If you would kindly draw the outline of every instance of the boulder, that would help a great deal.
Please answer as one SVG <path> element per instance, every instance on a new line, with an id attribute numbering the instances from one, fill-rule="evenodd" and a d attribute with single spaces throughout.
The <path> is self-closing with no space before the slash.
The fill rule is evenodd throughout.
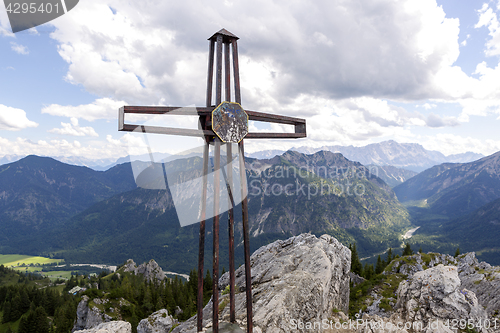
<path id="1" fill-rule="evenodd" d="M 102 323 L 93 328 L 75 331 L 74 333 L 132 333 L 132 328 L 130 323 L 123 321 L 114 321 L 112 322 Z"/>
<path id="2" fill-rule="evenodd" d="M 258 249 L 251 257 L 252 289 L 254 332 L 280 333 L 301 331 L 292 327 L 293 320 L 317 322 L 331 317 L 335 308 L 347 312 L 349 304 L 350 260 L 351 254 L 349 249 L 329 235 L 324 235 L 319 238 L 310 234 L 302 234 L 286 240 L 279 240 Z M 246 325 L 245 273 L 243 265 L 235 272 L 237 293 L 235 297 L 236 309 L 236 321 L 243 329 Z M 229 295 L 221 295 L 220 300 L 220 321 L 229 322 Z M 172 332 L 196 332 L 196 316 L 175 328 Z M 212 307 L 210 303 L 204 310 L 204 326 L 210 327 Z M 224 290 L 229 283 L 229 274 L 227 273 L 220 278 L 219 285 L 220 290 Z"/>
<path id="3" fill-rule="evenodd" d="M 147 318 L 141 320 L 137 328 L 137 333 L 157 333 L 170 332 L 171 328 L 177 323 L 177 320 L 173 319 L 168 313 L 167 309 L 162 309 L 152 314 Z"/>
<path id="4" fill-rule="evenodd" d="M 155 260 L 151 259 L 149 262 L 141 264 L 138 267 L 132 259 L 128 259 L 124 266 L 122 266 L 123 272 L 132 272 L 136 275 L 143 274 L 147 281 L 156 281 L 160 282 L 164 280 L 166 276 L 161 267 L 157 264 Z"/>
<path id="5" fill-rule="evenodd" d="M 437 266 L 423 271 L 417 272 L 409 279 L 400 283 L 397 293 L 397 298 L 396 308 L 400 313 L 405 321 L 412 322 L 422 322 L 426 332 L 446 332 L 451 331 L 443 325 L 447 320 L 460 319 L 471 320 L 475 323 L 481 322 L 488 318 L 484 308 L 479 304 L 474 292 L 461 288 L 461 283 L 456 266 L 444 266 L 440 264 Z M 430 328 L 433 323 L 436 329 Z"/>
<path id="6" fill-rule="evenodd" d="M 94 307 L 90 308 L 88 304 L 89 300 L 88 296 L 84 295 L 77 308 L 77 316 L 72 332 L 79 330 L 95 328 L 102 323 L 111 321 L 111 317 L 101 312 L 98 308 Z"/>

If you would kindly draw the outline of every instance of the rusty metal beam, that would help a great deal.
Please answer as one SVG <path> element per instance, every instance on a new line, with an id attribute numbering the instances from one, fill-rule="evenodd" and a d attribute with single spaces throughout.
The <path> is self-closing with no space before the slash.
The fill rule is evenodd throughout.
<path id="1" fill-rule="evenodd" d="M 204 258 L 205 236 L 206 212 L 207 190 L 207 177 L 208 173 L 209 153 L 209 144 L 206 139 L 204 143 L 203 160 L 203 173 L 202 188 L 200 225 L 199 244 L 198 273 L 198 284 L 197 307 L 197 331 L 201 332 L 203 328 L 203 296 L 204 290 L 203 286 L 204 272 Z"/>
<path id="2" fill-rule="evenodd" d="M 218 325 L 219 321 L 219 296 L 218 291 L 219 269 L 219 212 L 220 190 L 220 142 L 219 138 L 215 138 L 214 142 L 215 146 L 214 155 L 214 206 L 213 229 L 213 269 L 212 273 L 213 279 L 213 293 L 212 297 L 213 303 L 213 333 L 218 333 L 219 329 Z"/>
<path id="3" fill-rule="evenodd" d="M 190 107 L 168 106 L 124 106 L 119 110 L 126 114 L 146 114 L 161 115 L 165 114 L 176 115 L 182 115 L 203 116 L 210 115 L 215 107 L 211 106 L 207 107 Z"/>
<path id="4" fill-rule="evenodd" d="M 165 114 L 176 115 L 181 115 L 204 116 L 210 115 L 215 107 L 184 107 L 162 106 L 125 106 L 120 108 L 119 119 L 119 124 L 124 123 L 124 114 L 152 114 L 161 115 Z M 268 122 L 295 125 L 305 124 L 306 123 L 305 119 L 260 112 L 248 110 L 244 110 L 249 115 L 249 120 L 256 121 Z"/>
<path id="5" fill-rule="evenodd" d="M 216 56 L 216 100 L 215 104 L 218 105 L 221 103 L 222 99 L 222 60 L 223 36 L 221 35 L 217 35 Z"/>
<path id="6" fill-rule="evenodd" d="M 146 133 L 164 134 L 184 136 L 202 137 L 207 136 L 211 136 L 216 135 L 210 130 L 183 129 L 177 128 L 162 127 L 152 126 L 134 125 L 124 124 L 121 131 L 126 131 L 130 132 L 137 131 L 140 129 L 144 128 Z"/>
<path id="7" fill-rule="evenodd" d="M 183 136 L 202 137 L 209 136 L 213 136 L 216 134 L 211 130 L 206 130 L 186 129 L 174 128 L 162 127 L 150 126 L 136 125 L 124 124 L 120 131 L 126 131 L 130 132 L 137 131 L 144 129 L 146 133 L 163 134 Z M 249 133 L 244 137 L 247 139 L 273 139 L 296 138 L 301 138 L 306 137 L 306 133 L 276 133 L 257 132 L 253 133 Z"/>
<path id="8" fill-rule="evenodd" d="M 286 124 L 292 125 L 301 124 L 305 124 L 305 119 L 298 118 L 278 115 L 267 113 L 245 110 L 249 117 L 249 120 L 267 122 Z"/>
<path id="9" fill-rule="evenodd" d="M 228 143 L 226 146 L 227 157 L 226 158 L 227 172 L 227 176 L 223 168 L 221 168 L 222 173 L 225 180 L 226 186 L 228 193 L 228 204 L 229 208 L 228 213 L 228 224 L 229 246 L 229 268 L 230 284 L 229 282 L 230 290 L 230 322 L 233 323 L 235 322 L 235 277 L 234 254 L 234 211 L 235 203 L 233 194 L 232 190 L 233 186 L 232 167 L 232 161 L 233 157 L 232 150 L 232 144 Z"/>
<path id="10" fill-rule="evenodd" d="M 253 333 L 252 310 L 252 290 L 250 258 L 249 233 L 248 218 L 248 192 L 246 180 L 245 165 L 244 150 L 243 139 L 238 143 L 239 151 L 239 157 L 240 179 L 241 184 L 243 229 L 244 245 L 245 269 L 246 294 L 247 312 L 247 333 Z"/>
<path id="11" fill-rule="evenodd" d="M 224 45 L 225 71 L 224 69 L 225 83 L 225 101 L 231 102 L 231 97 L 230 76 L 230 60 L 229 43 L 225 43 Z"/>
<path id="12" fill-rule="evenodd" d="M 214 46 L 215 42 L 214 40 L 210 40 L 209 53 L 209 60 L 208 69 L 207 84 L 206 105 L 208 107 L 210 107 L 212 102 L 212 95 L 213 75 L 214 55 Z"/>
<path id="13" fill-rule="evenodd" d="M 305 133 L 271 133 L 258 132 L 254 133 L 248 133 L 245 137 L 245 139 L 274 139 L 297 138 L 301 138 L 306 137 Z"/>
<path id="14" fill-rule="evenodd" d="M 232 47 L 233 63 L 234 88 L 235 90 L 235 101 L 241 105 L 240 81 L 239 74 L 239 68 L 238 53 L 237 42 L 237 38 L 231 40 Z"/>

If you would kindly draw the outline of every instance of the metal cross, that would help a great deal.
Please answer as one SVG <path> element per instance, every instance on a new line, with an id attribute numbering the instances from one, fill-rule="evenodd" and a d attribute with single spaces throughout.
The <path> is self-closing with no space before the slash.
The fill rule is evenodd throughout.
<path id="1" fill-rule="evenodd" d="M 199 244 L 197 313 L 197 330 L 202 332 L 203 310 L 203 276 L 207 189 L 207 180 L 209 157 L 209 144 L 214 144 L 214 202 L 213 235 L 213 333 L 219 333 L 219 296 L 218 291 L 219 269 L 219 192 L 220 170 L 222 170 L 229 194 L 229 253 L 230 293 L 230 322 L 235 323 L 234 217 L 233 213 L 234 201 L 231 191 L 232 177 L 232 168 L 228 167 L 226 176 L 220 165 L 221 159 L 220 152 L 221 144 L 227 144 L 227 164 L 232 160 L 231 143 L 237 143 L 239 152 L 239 164 L 242 198 L 242 216 L 244 248 L 246 288 L 247 322 L 247 332 L 253 333 L 249 234 L 248 217 L 248 192 L 246 180 L 243 139 L 258 139 L 301 138 L 306 137 L 306 123 L 304 119 L 246 110 L 241 107 L 237 37 L 225 29 L 222 29 L 209 38 L 209 53 L 206 106 L 179 111 L 180 107 L 150 106 L 125 106 L 119 109 L 119 131 L 135 131 L 139 129 L 143 132 L 174 135 L 202 137 L 204 141 L 203 162 L 203 177 L 201 203 L 201 214 Z M 125 113 L 150 114 L 199 115 L 201 129 L 186 129 L 125 124 Z M 294 125 L 295 133 L 248 133 L 248 120 Z M 231 103 L 230 60 L 230 44 L 232 48 L 232 55 L 235 103 Z M 223 46 L 224 48 L 224 74 L 225 102 L 222 101 L 222 64 Z M 215 106 L 212 102 L 215 51 L 216 59 Z"/>

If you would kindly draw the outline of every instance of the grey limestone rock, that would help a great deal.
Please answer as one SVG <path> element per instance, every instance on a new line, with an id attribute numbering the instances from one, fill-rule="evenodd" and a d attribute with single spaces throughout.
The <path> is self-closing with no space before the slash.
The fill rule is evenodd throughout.
<path id="1" fill-rule="evenodd" d="M 398 260 L 393 264 L 392 269 L 392 273 L 399 273 L 409 276 L 407 277 L 412 277 L 415 273 L 423 270 L 423 261 L 419 252 L 416 254 L 404 258 L 410 262 L 410 263 L 403 260 Z"/>
<path id="2" fill-rule="evenodd" d="M 500 313 L 500 267 L 491 265 L 485 262 L 479 263 L 475 256 L 474 251 L 458 257 L 459 262 L 458 266 L 459 272 L 459 276 L 461 281 L 462 287 L 470 290 L 474 292 L 480 304 L 486 308 L 487 313 L 491 316 Z"/>
<path id="3" fill-rule="evenodd" d="M 84 295 L 77 308 L 77 317 L 72 332 L 84 329 L 90 329 L 96 327 L 102 323 L 111 321 L 111 317 L 101 312 L 98 308 L 94 307 L 89 307 L 88 303 L 89 301 L 89 296 Z"/>
<path id="4" fill-rule="evenodd" d="M 280 333 L 289 332 L 300 332 L 291 326 L 292 319 L 312 322 L 330 318 L 334 308 L 347 312 L 349 303 L 350 261 L 351 254 L 349 249 L 332 237 L 327 235 L 319 237 L 309 234 L 303 234 L 284 240 L 279 240 L 258 249 L 251 257 L 252 289 L 254 332 Z M 235 298 L 236 310 L 236 321 L 243 328 L 246 324 L 245 272 L 243 265 L 235 272 L 237 293 Z M 196 316 L 174 329 L 173 332 L 196 332 Z M 220 305 L 227 305 L 221 309 L 220 321 L 229 322 L 229 315 L 228 294 L 220 297 Z M 204 307 L 204 325 L 210 327 L 212 305 Z M 229 282 L 229 274 L 227 273 L 220 278 L 219 285 L 220 290 L 224 290 Z"/>
<path id="5" fill-rule="evenodd" d="M 74 332 L 77 333 L 132 333 L 132 328 L 130 323 L 123 321 L 114 321 L 112 322 L 102 323 L 93 328 L 76 331 Z"/>
<path id="6" fill-rule="evenodd" d="M 147 281 L 162 281 L 166 278 L 166 274 L 163 271 L 161 267 L 157 264 L 155 260 L 152 259 L 148 262 L 142 264 L 138 266 L 136 264 L 132 259 L 128 259 L 123 268 L 123 272 L 132 272 L 136 275 L 143 274 Z"/>
<path id="7" fill-rule="evenodd" d="M 435 322 L 441 327 L 437 331 L 447 332 L 447 328 L 441 326 L 448 319 L 452 320 L 457 318 L 466 320 L 470 319 L 476 322 L 483 321 L 488 318 L 486 312 L 478 302 L 474 292 L 461 288 L 461 283 L 456 266 L 444 266 L 441 264 L 437 266 L 414 274 L 413 277 L 400 283 L 397 293 L 398 298 L 396 306 L 406 321 L 415 322 L 422 322 L 425 328 Z"/>
<path id="8" fill-rule="evenodd" d="M 355 286 L 360 283 L 362 283 L 367 280 L 366 279 L 360 276 L 353 272 L 349 272 L 350 280 L 353 284 L 353 286 Z"/>
<path id="9" fill-rule="evenodd" d="M 128 259 L 123 267 L 123 271 L 126 272 L 135 272 L 136 268 L 137 270 L 137 266 L 136 264 L 132 259 Z"/>
<path id="10" fill-rule="evenodd" d="M 162 309 L 156 312 L 155 312 L 145 319 L 141 320 L 137 328 L 137 333 L 157 333 L 170 332 L 171 328 L 177 323 L 177 320 L 173 319 L 168 313 L 167 309 Z"/>

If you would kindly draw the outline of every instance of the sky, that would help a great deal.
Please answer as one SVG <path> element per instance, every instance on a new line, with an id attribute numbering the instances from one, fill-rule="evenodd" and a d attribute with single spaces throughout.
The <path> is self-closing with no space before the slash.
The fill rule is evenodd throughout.
<path id="1" fill-rule="evenodd" d="M 205 100 L 209 37 L 223 27 L 238 36 L 242 105 L 245 109 L 306 118 L 308 138 L 295 140 L 245 140 L 246 152 L 303 146 L 348 145 L 360 146 L 390 140 L 415 143 L 447 155 L 470 151 L 488 155 L 500 150 L 500 1 L 440 0 L 328 0 L 184 1 L 81 0 L 76 7 L 63 16 L 35 28 L 13 34 L 4 5 L 0 3 L 0 156 L 11 155 L 79 156 L 90 159 L 116 158 L 130 154 L 144 153 L 147 145 L 160 152 L 177 153 L 201 143 L 195 139 L 186 140 L 172 136 L 119 132 L 117 121 L 118 109 L 124 105 L 204 106 Z M 127 122 L 166 126 L 196 128 L 196 118 L 168 116 L 154 117 L 127 117 Z M 289 131 L 287 126 L 252 123 L 249 131 Z"/>

